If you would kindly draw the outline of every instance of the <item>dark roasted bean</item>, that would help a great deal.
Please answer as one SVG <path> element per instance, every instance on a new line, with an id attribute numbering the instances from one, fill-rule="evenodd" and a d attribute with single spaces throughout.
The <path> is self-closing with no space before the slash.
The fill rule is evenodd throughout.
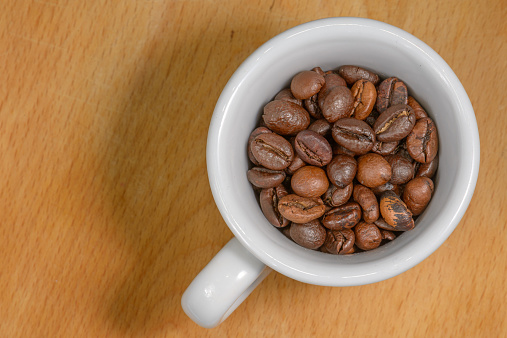
<path id="1" fill-rule="evenodd" d="M 352 151 L 340 145 L 335 142 L 332 143 L 333 154 L 336 155 L 347 155 L 353 157 L 355 156 L 355 153 Z"/>
<path id="2" fill-rule="evenodd" d="M 286 88 L 282 90 L 275 96 L 274 100 L 279 100 L 288 101 L 296 104 L 300 106 L 302 106 L 302 100 L 298 99 L 295 98 L 289 88 Z"/>
<path id="3" fill-rule="evenodd" d="M 408 96 L 407 104 L 413 109 L 417 120 L 424 117 L 428 117 L 427 113 L 426 112 L 422 107 L 412 96 Z"/>
<path id="4" fill-rule="evenodd" d="M 325 81 L 325 83 L 318 94 L 318 100 L 317 98 L 318 105 L 321 110 L 323 109 L 324 100 L 328 93 L 334 88 L 338 86 L 344 86 L 346 87 L 347 85 L 344 79 L 339 76 L 338 74 L 331 72 L 324 75 Z"/>
<path id="5" fill-rule="evenodd" d="M 327 165 L 331 161 L 332 157 L 332 149 L 328 141 L 324 137 L 317 133 L 313 131 L 309 130 L 303 130 L 297 134 L 294 143 L 294 147 L 296 152 L 302 160 L 309 164 L 321 167 Z"/>
<path id="6" fill-rule="evenodd" d="M 396 239 L 396 234 L 395 236 L 394 232 L 388 230 L 380 229 L 381 234 L 382 238 L 382 239 L 386 240 L 391 241 L 395 239 Z"/>
<path id="7" fill-rule="evenodd" d="M 397 185 L 404 184 L 411 180 L 414 176 L 414 167 L 411 161 L 410 161 L 401 155 L 397 154 L 391 155 L 385 157 L 391 167 L 392 171 L 390 182 Z"/>
<path id="8" fill-rule="evenodd" d="M 291 91 L 295 98 L 303 100 L 309 98 L 318 93 L 325 82 L 324 76 L 316 72 L 312 71 L 302 71 L 294 76 L 291 82 Z"/>
<path id="9" fill-rule="evenodd" d="M 312 249 L 313 250 L 317 249 L 323 245 L 326 238 L 326 230 L 321 224 L 319 220 L 316 219 L 306 223 L 292 223 L 290 227 L 290 237 L 298 244 L 308 249 Z"/>
<path id="10" fill-rule="evenodd" d="M 376 140 L 375 135 L 371 127 L 366 122 L 353 118 L 342 118 L 333 124 L 332 135 L 333 139 L 341 146 L 352 151 L 357 155 L 365 154 L 373 148 Z"/>
<path id="11" fill-rule="evenodd" d="M 315 67 L 311 70 L 314 71 L 319 74 L 323 76 L 325 75 L 324 71 L 319 67 Z"/>
<path id="12" fill-rule="evenodd" d="M 282 216 L 295 223 L 306 223 L 322 216 L 325 212 L 326 208 L 320 198 L 308 198 L 296 195 L 297 194 L 290 194 L 280 199 L 278 203 L 278 209 Z"/>
<path id="13" fill-rule="evenodd" d="M 353 192 L 353 183 L 350 184 L 343 188 L 339 188 L 331 184 L 326 192 L 323 196 L 323 200 L 326 205 L 333 207 L 339 206 L 345 204 L 350 198 Z"/>
<path id="14" fill-rule="evenodd" d="M 307 128 L 310 123 L 310 117 L 307 111 L 302 107 L 292 102 L 280 100 L 276 100 L 268 103 L 264 108 L 264 113 L 262 116 L 263 120 L 268 128 L 281 135 L 294 135 Z"/>
<path id="15" fill-rule="evenodd" d="M 401 231 L 407 231 L 415 228 L 415 221 L 427 207 L 433 194 L 434 186 L 432 181 L 438 166 L 438 134 L 434 123 L 420 104 L 409 94 L 407 84 L 394 76 L 382 81 L 377 74 L 359 67 L 347 65 L 337 69 L 324 71 L 319 67 L 297 73 L 292 79 L 290 87 L 279 91 L 273 100 L 265 105 L 258 127 L 249 136 L 247 147 L 248 157 L 252 163 L 246 177 L 252 185 L 266 219 L 286 237 L 303 247 L 329 254 L 347 255 L 373 249 L 395 239 Z"/>
<path id="16" fill-rule="evenodd" d="M 417 169 L 417 171 L 415 175 L 417 177 L 425 177 L 432 178 L 436 172 L 436 171 L 438 167 L 438 161 L 439 156 L 437 154 L 434 159 L 431 162 L 425 163 L 420 164 L 417 162 L 419 165 Z"/>
<path id="17" fill-rule="evenodd" d="M 376 86 L 379 81 L 379 76 L 376 74 L 370 71 L 360 67 L 352 65 L 345 65 L 338 68 L 338 74 L 343 78 L 344 78 L 348 85 L 351 85 L 357 81 L 363 79 L 371 82 Z"/>
<path id="18" fill-rule="evenodd" d="M 377 140 L 385 142 L 399 141 L 408 135 L 412 130 L 416 121 L 415 115 L 411 107 L 405 104 L 400 104 L 398 105 L 391 106 L 382 113 L 380 115 L 377 119 L 373 127 Z"/>
<path id="19" fill-rule="evenodd" d="M 378 219 L 379 215 L 379 205 L 376 197 L 374 193 L 368 188 L 362 185 L 358 184 L 354 186 L 353 195 L 354 200 L 360 205 L 362 210 L 363 220 L 368 223 L 372 223 Z"/>
<path id="20" fill-rule="evenodd" d="M 280 228 L 279 227 L 280 232 L 286 237 L 291 240 L 292 240 L 291 235 L 290 237 L 290 232 L 291 224 L 288 224 L 290 225 Z"/>
<path id="21" fill-rule="evenodd" d="M 374 146 L 371 151 L 380 155 L 385 156 L 394 153 L 398 147 L 399 143 L 398 141 L 386 142 L 382 142 L 377 140 Z"/>
<path id="22" fill-rule="evenodd" d="M 254 167 L 247 172 L 247 177 L 251 184 L 259 188 L 273 188 L 281 184 L 284 180 L 286 175 L 285 172 L 281 171 L 272 170 L 261 167 Z"/>
<path id="23" fill-rule="evenodd" d="M 361 209 L 358 203 L 354 202 L 350 202 L 341 206 L 333 208 L 325 213 L 322 219 L 322 224 L 327 228 L 332 230 L 343 229 L 348 228 L 349 229 L 353 227 L 360 221 L 361 217 Z"/>
<path id="24" fill-rule="evenodd" d="M 260 194 L 260 205 L 263 212 L 266 218 L 270 223 L 276 227 L 284 227 L 289 224 L 289 220 L 285 218 L 281 215 L 279 211 L 278 206 L 279 199 L 289 194 L 282 184 L 274 188 L 263 189 Z"/>
<path id="25" fill-rule="evenodd" d="M 323 119 L 318 119 L 309 125 L 308 130 L 314 131 L 315 132 L 323 136 L 327 136 L 331 134 L 332 124 L 330 123 L 326 120 L 322 118 Z"/>
<path id="26" fill-rule="evenodd" d="M 329 182 L 325 171 L 321 168 L 313 166 L 308 165 L 301 168 L 294 173 L 291 180 L 291 187 L 294 193 L 300 196 L 307 197 L 317 197 L 323 195 L 327 190 L 329 186 Z"/>
<path id="27" fill-rule="evenodd" d="M 421 214 L 426 208 L 432 196 L 434 190 L 434 186 L 433 182 L 430 178 L 424 177 L 417 177 L 407 183 L 404 189 L 403 194 L 403 200 L 413 215 L 417 216 Z"/>
<path id="28" fill-rule="evenodd" d="M 352 111 L 352 117 L 362 120 L 366 119 L 371 113 L 376 101 L 377 93 L 374 85 L 369 81 L 362 79 L 354 83 L 351 90 L 354 100 Z"/>
<path id="29" fill-rule="evenodd" d="M 352 156 L 346 155 L 336 155 L 332 160 L 327 167 L 327 174 L 331 183 L 340 188 L 343 188 L 349 185 L 353 180 L 356 174 L 357 170 L 357 162 Z"/>
<path id="30" fill-rule="evenodd" d="M 316 119 L 322 119 L 323 117 L 322 113 L 317 101 L 318 95 L 319 94 L 314 95 L 308 99 L 303 100 L 303 107 L 307 110 L 311 117 L 315 118 Z"/>
<path id="31" fill-rule="evenodd" d="M 251 151 L 251 145 L 255 137 L 261 134 L 269 133 L 273 132 L 266 127 L 258 127 L 250 134 L 247 146 L 248 158 L 249 156 L 250 161 L 256 165 L 259 165 L 258 161 L 256 160 Z"/>
<path id="32" fill-rule="evenodd" d="M 400 104 L 407 104 L 408 100 L 408 90 L 404 82 L 395 77 L 390 77 L 381 82 L 378 88 L 376 106 L 376 108 L 379 113 L 383 113 L 386 109 L 392 106 Z"/>
<path id="33" fill-rule="evenodd" d="M 406 224 L 404 225 L 400 225 L 395 227 L 389 224 L 381 217 L 379 217 L 374 223 L 378 228 L 387 230 L 392 231 L 408 231 L 413 229 L 414 227 L 414 223 L 413 219 Z"/>
<path id="34" fill-rule="evenodd" d="M 391 178 L 392 172 L 391 167 L 387 161 L 380 155 L 373 153 L 369 153 L 359 157 L 357 163 L 358 162 L 356 179 L 363 185 L 367 187 L 372 188 L 380 186 L 388 182 Z"/>
<path id="35" fill-rule="evenodd" d="M 251 148 L 252 154 L 259 164 L 269 169 L 276 170 L 282 170 L 288 167 L 293 160 L 294 154 L 292 147 L 288 141 L 281 136 L 274 133 L 268 133 L 266 134 L 261 134 L 254 138 L 251 144 Z"/>
<path id="36" fill-rule="evenodd" d="M 412 214 L 405 203 L 401 199 L 401 198 L 391 191 L 387 191 L 382 194 L 380 201 L 380 211 L 383 219 L 390 225 L 396 228 L 408 227 L 413 221 Z"/>
<path id="37" fill-rule="evenodd" d="M 332 123 L 340 119 L 351 116 L 354 99 L 350 90 L 345 86 L 335 86 L 325 97 L 321 109 L 323 117 L 328 121 Z"/>
<path id="38" fill-rule="evenodd" d="M 369 116 L 364 120 L 369 126 L 373 128 L 375 122 L 379 115 L 380 115 L 376 109 L 373 109 Z"/>
<path id="39" fill-rule="evenodd" d="M 361 222 L 354 228 L 355 238 L 355 243 L 360 249 L 365 250 L 371 250 L 377 248 L 381 244 L 382 238 L 381 232 L 375 224 L 363 222 Z"/>
<path id="40" fill-rule="evenodd" d="M 327 230 L 325 241 L 323 245 L 326 252 L 333 254 L 349 254 L 353 252 L 353 248 L 355 241 L 355 235 L 353 230 L 349 229 L 341 229 L 339 230 Z"/>
<path id="41" fill-rule="evenodd" d="M 399 196 L 401 196 L 401 191 L 402 193 L 401 187 L 398 185 L 393 184 L 389 182 L 388 182 L 384 184 L 373 188 L 371 189 L 377 197 L 378 196 L 382 195 L 382 193 L 389 190 L 392 191 Z"/>
<path id="42" fill-rule="evenodd" d="M 406 142 L 407 150 L 411 157 L 418 162 L 423 163 L 431 162 L 437 154 L 438 148 L 438 138 L 436 126 L 430 118 L 421 118 L 416 123 L 410 134 L 407 137 Z"/>
<path id="43" fill-rule="evenodd" d="M 306 164 L 296 153 L 294 157 L 294 158 L 290 165 L 285 169 L 285 172 L 289 175 L 293 175 L 297 170 L 306 165 Z"/>

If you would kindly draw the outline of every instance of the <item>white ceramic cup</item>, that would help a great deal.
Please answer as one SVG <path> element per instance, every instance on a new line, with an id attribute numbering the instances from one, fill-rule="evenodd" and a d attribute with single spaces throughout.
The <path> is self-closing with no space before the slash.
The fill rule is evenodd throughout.
<path id="1" fill-rule="evenodd" d="M 299 25 L 276 36 L 260 47 L 242 63 L 226 85 L 216 105 L 210 124 L 207 143 L 207 168 L 212 192 L 219 211 L 235 236 L 194 279 L 182 297 L 182 306 L 187 315 L 199 325 L 210 328 L 222 322 L 272 269 L 298 281 L 323 286 L 350 286 L 374 283 L 397 275 L 415 266 L 436 250 L 448 237 L 458 224 L 465 212 L 472 197 L 478 176 L 480 148 L 477 124 L 471 103 L 462 85 L 452 70 L 440 56 L 425 43 L 403 30 L 381 22 L 359 18 L 327 18 Z M 246 174 L 249 167 L 246 149 L 248 137 L 258 122 L 264 105 L 270 101 L 279 90 L 289 86 L 291 78 L 298 72 L 319 66 L 324 70 L 333 69 L 346 64 L 358 65 L 373 70 L 383 77 L 396 76 L 407 84 L 410 94 L 416 98 L 436 123 L 439 133 L 439 169 L 434 179 L 435 191 L 429 206 L 417 220 L 413 230 L 404 233 L 395 240 L 372 251 L 345 256 L 332 255 L 306 249 L 290 241 L 267 221 L 260 208 Z"/>

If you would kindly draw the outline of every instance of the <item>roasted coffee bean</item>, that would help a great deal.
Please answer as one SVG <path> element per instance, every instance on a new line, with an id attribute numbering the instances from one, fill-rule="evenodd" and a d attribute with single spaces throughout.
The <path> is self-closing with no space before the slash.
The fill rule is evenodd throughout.
<path id="1" fill-rule="evenodd" d="M 394 232 L 388 230 L 380 229 L 382 239 L 384 240 L 391 241 L 395 239 L 396 239 L 396 234 L 395 236 Z"/>
<path id="2" fill-rule="evenodd" d="M 328 121 L 332 123 L 340 119 L 351 116 L 353 107 L 354 99 L 351 92 L 347 87 L 343 86 L 336 86 L 325 96 L 321 111 L 324 118 Z"/>
<path id="3" fill-rule="evenodd" d="M 249 137 L 247 147 L 248 157 L 254 165 L 247 173 L 247 177 L 259 199 L 264 216 L 287 237 L 304 247 L 330 254 L 350 254 L 372 249 L 396 239 L 398 232 L 414 229 L 417 216 L 427 207 L 434 190 L 432 179 L 438 166 L 438 136 L 435 125 L 424 109 L 409 93 L 404 82 L 393 76 L 381 82 L 376 74 L 356 66 L 342 66 L 336 72 L 315 67 L 310 71 L 302 71 L 292 78 L 291 88 L 286 88 L 277 93 L 274 100 L 264 106 L 264 112 L 258 126 Z"/>
<path id="4" fill-rule="evenodd" d="M 379 215 L 379 205 L 376 197 L 374 193 L 368 188 L 362 185 L 358 184 L 354 186 L 353 195 L 354 200 L 359 204 L 362 210 L 363 220 L 368 223 L 372 223 L 378 219 Z"/>
<path id="5" fill-rule="evenodd" d="M 385 142 L 399 141 L 408 135 L 414 127 L 416 120 L 414 112 L 411 107 L 405 104 L 400 104 L 391 106 L 382 113 L 380 115 L 377 119 L 373 127 L 377 140 Z"/>
<path id="6" fill-rule="evenodd" d="M 317 101 L 318 95 L 319 94 L 314 94 L 311 98 L 303 100 L 303 105 L 310 115 L 312 117 L 316 119 L 322 119 L 323 117 L 322 113 Z"/>
<path id="7" fill-rule="evenodd" d="M 374 222 L 374 223 L 378 228 L 390 231 L 408 231 L 413 229 L 415 224 L 413 220 L 408 223 L 408 224 L 395 227 L 391 225 L 390 225 L 381 217 Z"/>
<path id="8" fill-rule="evenodd" d="M 306 223 L 292 223 L 290 227 L 290 237 L 298 244 L 308 249 L 312 249 L 313 250 L 317 249 L 323 245 L 326 238 L 326 230 L 321 224 L 319 220 L 316 219 Z"/>
<path id="9" fill-rule="evenodd" d="M 389 190 L 392 191 L 399 196 L 401 196 L 402 190 L 400 186 L 398 185 L 393 184 L 389 182 L 386 183 L 377 187 L 371 188 L 372 192 L 374 192 L 375 195 L 378 196 L 382 195 L 382 193 Z"/>
<path id="10" fill-rule="evenodd" d="M 327 136 L 331 134 L 332 125 L 326 120 L 322 118 L 323 119 L 318 119 L 309 125 L 308 130 L 310 130 L 315 132 L 323 136 Z"/>
<path id="11" fill-rule="evenodd" d="M 390 182 L 397 185 L 404 184 L 411 180 L 414 176 L 414 167 L 411 161 L 407 160 L 406 158 L 398 154 L 390 155 L 385 157 L 391 167 L 392 171 Z"/>
<path id="12" fill-rule="evenodd" d="M 259 188 L 273 188 L 281 184 L 284 180 L 286 175 L 285 172 L 281 171 L 272 170 L 261 167 L 255 167 L 247 171 L 247 177 L 251 184 Z"/>
<path id="13" fill-rule="evenodd" d="M 401 231 L 396 228 L 390 225 L 381 217 L 379 217 L 374 223 L 379 229 L 391 231 Z"/>
<path id="14" fill-rule="evenodd" d="M 340 145 L 335 142 L 332 143 L 333 155 L 347 155 L 353 157 L 355 156 L 355 153 L 352 151 Z"/>
<path id="15" fill-rule="evenodd" d="M 335 230 L 348 228 L 349 229 L 355 226 L 361 219 L 361 209 L 358 203 L 354 202 L 349 202 L 341 206 L 339 206 L 327 211 L 322 219 L 322 224 L 327 228 L 331 230 Z"/>
<path id="16" fill-rule="evenodd" d="M 260 193 L 259 197 L 261 209 L 266 218 L 273 226 L 278 227 L 284 227 L 289 224 L 289 220 L 283 217 L 279 211 L 278 206 L 279 199 L 289 194 L 282 184 L 274 188 L 263 189 Z"/>
<path id="17" fill-rule="evenodd" d="M 371 151 L 380 155 L 385 156 L 394 153 L 398 147 L 399 143 L 399 141 L 386 142 L 382 142 L 377 140 L 374 146 Z"/>
<path id="18" fill-rule="evenodd" d="M 281 136 L 274 133 L 268 133 L 266 134 L 261 134 L 255 137 L 251 144 L 251 148 L 252 154 L 259 164 L 269 169 L 276 170 L 282 170 L 288 167 L 293 160 L 294 154 L 292 147 L 288 141 Z"/>
<path id="19" fill-rule="evenodd" d="M 373 128 L 375 122 L 379 115 L 380 115 L 376 109 L 373 109 L 369 116 L 364 120 L 369 126 Z"/>
<path id="20" fill-rule="evenodd" d="M 322 246 L 317 250 L 323 253 L 330 254 L 327 250 L 324 245 Z"/>
<path id="21" fill-rule="evenodd" d="M 325 77 L 325 83 L 318 94 L 318 98 L 317 101 L 320 109 L 322 110 L 323 108 L 324 100 L 327 95 L 334 88 L 338 86 L 342 86 L 346 87 L 347 85 L 344 79 L 339 76 L 338 74 L 331 72 L 332 73 L 325 74 L 324 79 Z"/>
<path id="22" fill-rule="evenodd" d="M 296 152 L 302 160 L 309 164 L 321 167 L 327 165 L 331 161 L 332 157 L 332 149 L 328 141 L 324 137 L 317 133 L 313 131 L 309 130 L 303 130 L 297 134 L 295 139 L 294 146 Z"/>
<path id="23" fill-rule="evenodd" d="M 360 67 L 352 65 L 345 65 L 338 68 L 338 74 L 343 78 L 344 78 L 348 85 L 352 85 L 357 81 L 363 79 L 371 82 L 376 86 L 379 81 L 379 76 L 376 74 L 370 71 Z"/>
<path id="24" fill-rule="evenodd" d="M 325 248 L 325 252 L 332 254 L 339 254 L 343 255 L 352 253 L 355 241 L 355 235 L 353 230 L 349 229 L 342 229 L 338 230 L 327 230 L 326 237 L 323 246 Z"/>
<path id="25" fill-rule="evenodd" d="M 407 137 L 406 142 L 407 150 L 411 157 L 418 162 L 423 163 L 430 163 L 435 157 L 438 150 L 438 136 L 436 127 L 433 121 L 429 118 L 420 118 L 416 123 L 410 134 Z"/>
<path id="26" fill-rule="evenodd" d="M 274 100 L 278 100 L 287 101 L 297 104 L 297 105 L 302 106 L 302 100 L 298 99 L 295 98 L 289 88 L 284 88 L 286 89 L 282 89 L 275 97 Z"/>
<path id="27" fill-rule="evenodd" d="M 357 172 L 357 162 L 352 156 L 346 155 L 336 155 L 328 165 L 326 169 L 330 182 L 334 185 L 340 188 L 344 188 L 350 184 L 353 180 Z"/>
<path id="28" fill-rule="evenodd" d="M 380 155 L 373 153 L 369 153 L 359 157 L 357 163 L 358 162 L 356 179 L 363 185 L 367 187 L 372 188 L 380 186 L 390 181 L 392 173 L 391 171 L 391 167 L 387 161 Z"/>
<path id="29" fill-rule="evenodd" d="M 323 202 L 320 198 L 310 198 L 299 196 L 295 194 L 290 194 L 280 199 L 278 203 L 278 209 L 282 216 L 295 223 L 306 223 L 322 216 L 325 212 L 326 208 Z"/>
<path id="30" fill-rule="evenodd" d="M 408 100 L 408 90 L 404 82 L 395 77 L 390 77 L 381 82 L 378 88 L 377 95 L 376 108 L 379 113 L 383 113 L 386 109 L 392 106 L 400 104 L 407 104 Z"/>
<path id="31" fill-rule="evenodd" d="M 355 82 L 351 89 L 352 94 L 354 98 L 354 101 L 352 109 L 352 117 L 362 120 L 366 119 L 371 113 L 376 101 L 377 93 L 374 85 L 369 81 L 362 79 Z"/>
<path id="32" fill-rule="evenodd" d="M 400 155 L 408 160 L 412 162 L 414 162 L 414 160 L 406 149 L 406 142 L 401 142 L 400 141 L 399 146 L 395 151 L 394 154 Z"/>
<path id="33" fill-rule="evenodd" d="M 399 228 L 408 227 L 413 221 L 412 214 L 405 203 L 401 199 L 401 198 L 391 191 L 387 191 L 382 194 L 380 201 L 380 211 L 383 219 L 390 225 L 391 225 L 397 229 Z"/>
<path id="34" fill-rule="evenodd" d="M 357 155 L 367 154 L 373 147 L 376 140 L 375 135 L 371 127 L 366 122 L 353 118 L 343 118 L 335 122 L 332 129 L 332 137 L 338 144 L 352 151 Z"/>
<path id="35" fill-rule="evenodd" d="M 332 184 L 331 183 L 326 193 L 322 197 L 325 204 L 329 206 L 334 207 L 339 206 L 345 204 L 349 200 L 352 195 L 353 189 L 353 183 L 351 183 L 344 188 L 339 188 Z"/>
<path id="36" fill-rule="evenodd" d="M 361 222 L 354 228 L 355 238 L 355 245 L 361 249 L 366 251 L 371 250 L 376 248 L 380 245 L 382 240 L 382 236 L 380 231 L 376 225 L 372 223 Z"/>
<path id="37" fill-rule="evenodd" d="M 292 102 L 281 100 L 274 100 L 265 105 L 262 117 L 267 127 L 276 133 L 283 135 L 294 135 L 301 131 L 306 129 L 310 123 L 310 117 L 307 111 L 302 107 Z"/>
<path id="38" fill-rule="evenodd" d="M 248 156 L 251 162 L 255 164 L 255 165 L 259 165 L 258 161 L 255 158 L 252 153 L 251 149 L 251 145 L 255 137 L 261 134 L 269 133 L 273 132 L 266 127 L 259 127 L 253 130 L 248 139 L 247 150 Z"/>
<path id="39" fill-rule="evenodd" d="M 286 174 L 291 175 L 293 175 L 297 170 L 306 165 L 306 163 L 298 156 L 300 155 L 295 154 L 294 158 L 290 165 L 285 169 Z"/>
<path id="40" fill-rule="evenodd" d="M 432 196 L 434 190 L 434 186 L 433 182 L 430 178 L 424 177 L 417 177 L 407 183 L 404 189 L 403 194 L 403 200 L 404 202 L 412 213 L 412 214 L 416 216 L 421 214 L 426 208 Z"/>
<path id="41" fill-rule="evenodd" d="M 314 71 L 302 71 L 294 76 L 291 82 L 291 91 L 295 98 L 303 100 L 311 97 L 319 92 L 325 82 L 324 76 Z"/>
<path id="42" fill-rule="evenodd" d="M 291 187 L 294 193 L 300 196 L 307 197 L 317 197 L 323 195 L 327 190 L 329 186 L 329 182 L 325 171 L 321 168 L 313 166 L 308 165 L 301 168 L 294 173 L 291 180 Z"/>
<path id="43" fill-rule="evenodd" d="M 288 224 L 290 225 L 280 228 L 279 227 L 280 232 L 286 237 L 291 240 L 292 240 L 291 235 L 290 237 L 290 232 L 291 224 Z"/>
<path id="44" fill-rule="evenodd" d="M 323 76 L 325 75 L 324 71 L 319 67 L 315 67 L 311 70 L 314 71 L 319 74 Z"/>
<path id="45" fill-rule="evenodd" d="M 425 177 L 432 178 L 436 172 L 436 171 L 438 167 L 438 161 L 439 156 L 437 154 L 434 159 L 430 162 L 426 163 L 422 163 L 416 162 L 417 163 L 419 164 L 415 175 L 417 177 Z"/>
<path id="46" fill-rule="evenodd" d="M 427 113 L 426 112 L 422 107 L 412 96 L 408 96 L 407 103 L 414 111 L 414 112 L 416 119 L 417 120 L 424 117 L 428 117 Z"/>

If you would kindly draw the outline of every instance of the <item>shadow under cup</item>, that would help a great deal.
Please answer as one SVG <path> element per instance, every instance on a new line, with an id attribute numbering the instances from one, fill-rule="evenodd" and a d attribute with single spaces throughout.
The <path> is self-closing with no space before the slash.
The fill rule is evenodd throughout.
<path id="1" fill-rule="evenodd" d="M 467 95 L 458 79 L 444 61 L 424 43 L 403 31 L 388 25 L 364 19 L 357 25 L 358 19 L 341 21 L 324 19 L 296 27 L 281 34 L 264 44 L 245 61 L 230 79 L 218 102 L 210 125 L 207 154 L 209 179 L 215 200 L 224 219 L 235 235 L 248 250 L 267 265 L 281 273 L 296 280 L 317 285 L 344 286 L 368 284 L 392 277 L 416 265 L 438 248 L 452 232 L 465 212 L 474 189 L 478 171 L 478 137 L 475 117 Z M 263 108 L 281 89 L 289 87 L 291 78 L 298 72 L 319 66 L 324 70 L 335 69 L 344 64 L 358 65 L 374 71 L 383 77 L 396 76 L 407 84 L 410 94 L 416 98 L 436 123 L 439 134 L 439 169 L 434 179 L 435 191 L 429 206 L 417 220 L 415 228 L 401 235 L 395 240 L 372 251 L 345 256 L 332 255 L 306 249 L 290 241 L 266 220 L 246 176 L 249 165 L 246 149 L 248 137 L 259 121 Z"/>

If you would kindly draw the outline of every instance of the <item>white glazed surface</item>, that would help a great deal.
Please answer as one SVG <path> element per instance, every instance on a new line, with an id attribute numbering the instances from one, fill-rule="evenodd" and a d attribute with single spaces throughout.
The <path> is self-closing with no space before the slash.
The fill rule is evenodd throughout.
<path id="1" fill-rule="evenodd" d="M 208 176 L 215 201 L 226 223 L 237 238 L 254 256 L 273 269 L 291 278 L 307 283 L 330 286 L 344 286 L 361 285 L 380 281 L 397 275 L 411 268 L 429 256 L 445 241 L 458 224 L 470 202 L 477 179 L 479 167 L 479 138 L 476 120 L 469 98 L 455 74 L 439 55 L 417 38 L 395 27 L 374 20 L 354 18 L 329 18 L 303 24 L 280 34 L 256 50 L 235 72 L 224 89 L 217 103 L 209 128 L 207 148 Z M 345 64 L 359 65 L 375 71 L 382 75 L 396 76 L 408 85 L 410 93 L 422 104 L 436 124 L 439 131 L 439 150 L 440 162 L 435 184 L 435 193 L 426 211 L 418 219 L 414 230 L 404 233 L 394 241 L 372 251 L 345 256 L 335 256 L 302 248 L 286 238 L 265 219 L 246 176 L 249 164 L 246 154 L 247 139 L 259 120 L 263 107 L 281 89 L 288 86 L 292 77 L 299 71 L 319 66 L 324 70 L 333 69 Z"/>
<path id="2" fill-rule="evenodd" d="M 182 296 L 181 303 L 183 310 L 193 321 L 206 328 L 214 328 L 228 317 L 269 273 L 271 269 L 267 267 L 243 248 L 236 238 L 232 238 L 195 278 L 188 287 Z"/>

